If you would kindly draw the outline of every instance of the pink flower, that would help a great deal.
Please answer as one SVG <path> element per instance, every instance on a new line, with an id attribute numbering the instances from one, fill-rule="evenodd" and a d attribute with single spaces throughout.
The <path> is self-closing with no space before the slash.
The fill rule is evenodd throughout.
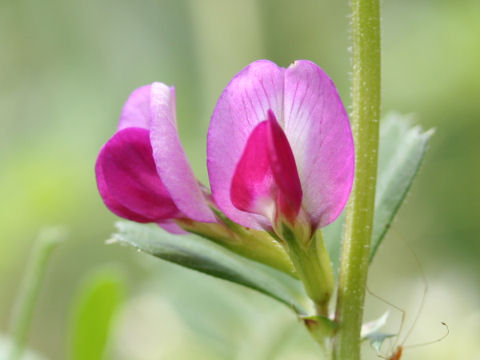
<path id="1" fill-rule="evenodd" d="M 316 64 L 303 60 L 297 61 L 286 69 L 264 59 L 251 64 L 234 77 L 222 94 L 213 113 L 208 135 L 208 168 L 214 204 L 211 197 L 195 178 L 180 142 L 176 124 L 175 93 L 173 88 L 160 83 L 143 86 L 132 93 L 123 108 L 117 132 L 102 148 L 96 163 L 96 174 L 99 191 L 107 207 L 120 217 L 139 222 L 155 222 L 172 232 L 182 232 L 177 223 L 188 229 L 201 223 L 220 223 L 209 206 L 215 206 L 232 220 L 243 226 L 261 230 L 277 229 L 281 223 L 307 229 L 306 235 L 336 219 L 344 207 L 352 187 L 354 164 L 354 152 L 351 132 L 347 115 L 333 82 Z M 213 231 L 219 227 L 211 226 L 204 231 Z"/>
<path id="2" fill-rule="evenodd" d="M 344 207 L 351 191 L 354 171 L 354 150 L 352 136 L 347 114 L 333 82 L 322 69 L 310 61 L 300 60 L 285 69 L 269 61 L 261 60 L 249 65 L 234 77 L 224 90 L 214 110 L 208 134 L 208 169 L 213 198 L 217 206 L 232 220 L 244 226 L 259 229 L 274 229 L 279 222 L 309 226 L 311 230 L 325 226 L 336 219 Z"/>
<path id="3" fill-rule="evenodd" d="M 122 110 L 117 132 L 101 149 L 95 167 L 98 189 L 107 207 L 120 217 L 142 223 L 155 222 L 172 232 L 181 232 L 180 228 L 172 221 L 176 219 L 190 219 L 202 222 L 216 222 L 215 217 L 208 205 L 205 193 L 193 174 L 177 133 L 175 94 L 174 88 L 161 83 L 154 83 L 139 88 L 131 94 Z"/>

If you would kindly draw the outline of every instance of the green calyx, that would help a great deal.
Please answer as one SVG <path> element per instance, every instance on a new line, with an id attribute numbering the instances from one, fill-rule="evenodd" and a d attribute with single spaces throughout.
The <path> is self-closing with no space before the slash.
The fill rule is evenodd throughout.
<path id="1" fill-rule="evenodd" d="M 176 220 L 177 224 L 185 230 L 194 234 L 201 236 L 218 244 L 240 255 L 255 261 L 265 264 L 283 272 L 293 277 L 297 277 L 295 269 L 283 247 L 271 236 L 267 232 L 250 229 L 237 224 L 233 222 L 217 209 L 213 209 L 217 217 L 220 221 L 216 223 L 202 223 L 186 219 Z"/>
<path id="2" fill-rule="evenodd" d="M 308 296 L 313 301 L 317 315 L 328 316 L 328 307 L 329 301 L 334 290 L 334 279 L 332 266 L 320 231 L 307 238 L 297 236 L 297 234 L 304 235 L 305 231 L 298 232 L 296 228 L 292 228 L 289 224 L 282 223 L 281 230 L 281 237 L 284 247 L 290 258 L 294 266 L 299 279 L 302 281 Z"/>

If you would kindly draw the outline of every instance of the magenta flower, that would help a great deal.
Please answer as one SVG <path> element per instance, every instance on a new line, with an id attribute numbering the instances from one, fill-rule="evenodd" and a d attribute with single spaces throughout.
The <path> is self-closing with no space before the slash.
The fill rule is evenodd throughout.
<path id="1" fill-rule="evenodd" d="M 333 83 L 323 70 L 313 63 L 305 60 L 296 61 L 288 68 L 282 68 L 269 61 L 261 60 L 251 64 L 234 77 L 224 90 L 217 104 L 212 117 L 208 135 L 208 169 L 213 197 L 217 206 L 232 220 L 244 226 L 259 229 L 275 228 L 279 221 L 310 227 L 312 231 L 333 222 L 342 211 L 351 191 L 354 169 L 354 152 L 352 136 L 347 114 Z"/>
<path id="2" fill-rule="evenodd" d="M 98 189 L 107 207 L 118 216 L 141 223 L 154 222 L 172 232 L 181 232 L 181 230 L 172 220 L 179 219 L 190 219 L 202 222 L 216 222 L 215 217 L 207 204 L 207 195 L 193 174 L 177 133 L 175 94 L 174 88 L 160 83 L 154 83 L 139 88 L 131 94 L 122 110 L 117 132 L 101 149 L 95 166 Z"/>
<path id="3" fill-rule="evenodd" d="M 171 232 L 192 232 L 224 246 L 234 252 L 278 269 L 300 279 L 319 314 L 328 315 L 328 303 L 334 288 L 333 273 L 328 254 L 320 233 L 314 231 L 334 221 L 342 211 L 351 191 L 354 169 L 354 152 L 352 136 L 347 114 L 333 82 L 316 64 L 303 60 L 297 61 L 287 68 L 282 68 L 269 61 L 261 60 L 251 64 L 234 77 L 223 92 L 214 110 L 208 134 L 207 162 L 212 194 L 199 183 L 193 173 L 179 139 L 176 122 L 175 93 L 173 88 L 160 83 L 143 86 L 132 93 L 123 108 L 117 132 L 101 149 L 95 168 L 99 191 L 107 207 L 118 216 L 141 223 L 156 223 Z"/>
<path id="4" fill-rule="evenodd" d="M 297 61 L 288 68 L 282 68 L 269 61 L 261 60 L 251 64 L 234 77 L 222 94 L 213 113 L 208 135 L 208 168 L 213 198 L 195 178 L 180 142 L 177 130 L 174 88 L 159 83 L 143 86 L 132 93 L 123 108 L 117 132 L 103 147 L 97 159 L 96 172 L 99 191 L 107 207 L 120 217 L 142 223 L 155 222 L 173 233 L 182 231 L 177 223 L 188 229 L 192 224 L 209 223 L 221 223 L 210 209 L 215 206 L 237 224 L 260 230 L 276 229 L 280 222 L 309 229 L 307 233 L 324 226 L 336 219 L 345 205 L 352 187 L 354 164 L 353 142 L 347 115 L 333 82 L 318 66 L 308 61 Z M 220 231 L 218 227 L 210 227 L 206 231 Z M 223 226 L 222 236 L 230 236 Z"/>

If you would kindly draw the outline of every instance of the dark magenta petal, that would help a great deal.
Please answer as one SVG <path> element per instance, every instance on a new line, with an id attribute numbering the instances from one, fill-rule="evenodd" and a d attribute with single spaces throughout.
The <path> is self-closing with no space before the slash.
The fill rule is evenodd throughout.
<path id="1" fill-rule="evenodd" d="M 249 136 L 243 153 L 238 163 L 232 179 L 230 194 L 233 205 L 240 210 L 265 216 L 272 222 L 279 212 L 293 221 L 300 209 L 302 198 L 302 192 L 294 158 L 286 137 L 271 111 L 268 111 L 268 119 L 258 124 Z"/>
<path id="2" fill-rule="evenodd" d="M 115 200 L 108 191 L 108 187 L 105 182 L 101 164 L 100 166 L 100 161 L 97 161 L 95 168 L 97 182 L 97 186 L 100 194 L 107 208 L 118 216 L 130 220 L 142 223 L 152 222 L 153 220 L 145 217 L 132 211 L 125 207 Z"/>
<path id="3" fill-rule="evenodd" d="M 269 212 L 274 210 L 274 179 L 271 170 L 267 144 L 268 128 L 268 121 L 263 121 L 255 127 L 247 141 L 246 146 L 234 173 L 231 186 L 231 199 L 234 206 L 240 210 L 264 215 L 270 217 Z"/>
<path id="4" fill-rule="evenodd" d="M 280 212 L 284 213 L 291 221 L 298 214 L 302 201 L 302 189 L 293 153 L 286 136 L 276 119 L 272 111 L 270 109 L 268 112 L 269 134 L 268 140 L 269 150 L 269 157 L 273 175 L 276 183 L 280 190 L 277 204 L 280 208 Z"/>
<path id="5" fill-rule="evenodd" d="M 113 212 L 122 217 L 139 222 L 160 222 L 180 215 L 178 210 L 158 175 L 152 154 L 152 148 L 150 144 L 149 131 L 145 129 L 130 127 L 118 132 L 104 145 L 97 159 L 96 168 L 97 182 L 100 193 L 106 204 Z"/>

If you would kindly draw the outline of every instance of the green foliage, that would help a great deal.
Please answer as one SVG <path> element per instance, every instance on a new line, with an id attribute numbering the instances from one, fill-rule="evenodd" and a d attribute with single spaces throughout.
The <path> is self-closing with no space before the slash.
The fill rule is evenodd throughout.
<path id="1" fill-rule="evenodd" d="M 170 262 L 254 289 L 283 303 L 299 314 L 307 314 L 303 303 L 305 297 L 300 291 L 298 282 L 290 277 L 268 267 L 243 258 L 205 239 L 193 235 L 185 236 L 171 235 L 158 227 L 128 222 L 117 222 L 117 233 L 114 234 L 113 239 L 121 243 L 130 245 L 141 251 Z"/>
<path id="2" fill-rule="evenodd" d="M 370 261 L 372 260 L 378 248 L 385 236 L 393 220 L 405 198 L 416 175 L 423 159 L 429 138 L 434 134 L 432 130 L 424 131 L 418 126 L 412 127 L 408 118 L 397 114 L 390 114 L 381 122 L 380 133 L 379 156 L 375 210 Z M 328 251 L 332 260 L 335 274 L 338 274 L 339 258 L 343 228 L 345 220 L 345 212 L 332 224 L 322 230 Z"/>
<path id="3" fill-rule="evenodd" d="M 125 286 L 122 274 L 117 268 L 111 267 L 105 267 L 96 270 L 87 278 L 79 291 L 73 307 L 73 321 L 70 328 L 70 336 L 69 359 L 74 360 L 99 360 L 104 358 L 109 334 L 116 310 L 123 300 L 125 291 Z"/>
<path id="4" fill-rule="evenodd" d="M 375 215 L 372 239 L 371 261 L 406 196 L 422 162 L 429 138 L 433 135 L 433 130 L 423 131 L 420 126 L 411 127 L 409 118 L 396 114 L 391 114 L 384 119 L 380 131 L 380 139 L 378 173 L 375 207 Z"/>
<path id="5" fill-rule="evenodd" d="M 48 263 L 53 252 L 59 243 L 63 241 L 66 235 L 65 229 L 61 227 L 52 227 L 48 228 L 44 228 L 39 234 L 31 253 L 24 276 L 13 313 L 11 321 L 11 331 L 13 343 L 9 359 L 14 360 L 21 359 L 27 342 L 29 329 L 33 318 L 34 311 L 43 281 Z"/>

